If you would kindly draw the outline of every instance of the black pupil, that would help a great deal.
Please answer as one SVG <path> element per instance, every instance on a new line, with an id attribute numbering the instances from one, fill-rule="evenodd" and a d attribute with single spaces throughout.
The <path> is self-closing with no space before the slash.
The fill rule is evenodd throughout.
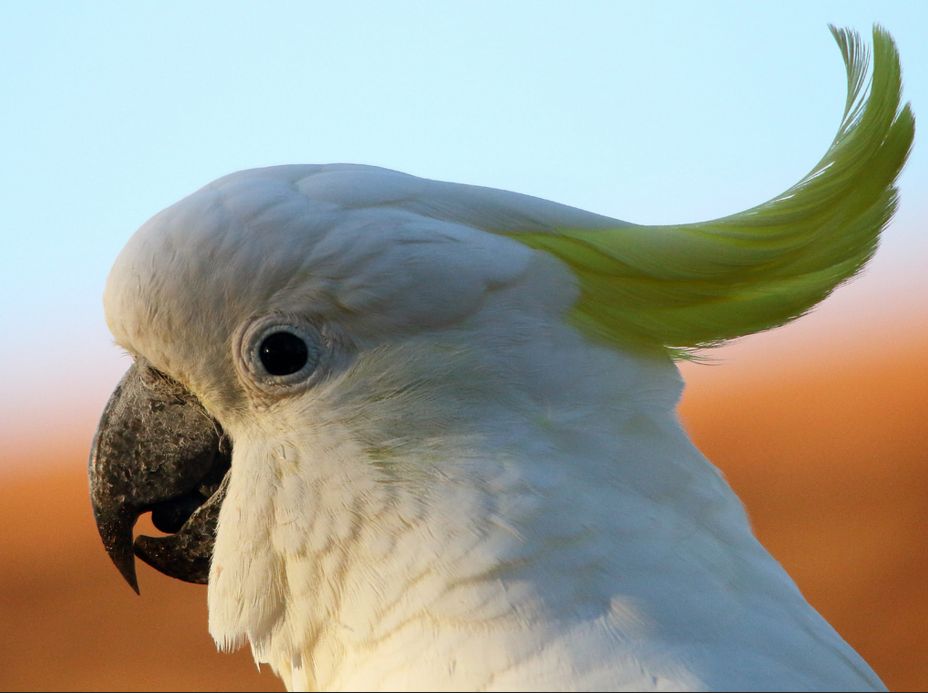
<path id="1" fill-rule="evenodd" d="M 289 332 L 281 331 L 270 334 L 264 339 L 259 348 L 259 354 L 261 361 L 268 373 L 272 375 L 288 375 L 300 371 L 308 361 L 308 348 L 303 339 Z"/>

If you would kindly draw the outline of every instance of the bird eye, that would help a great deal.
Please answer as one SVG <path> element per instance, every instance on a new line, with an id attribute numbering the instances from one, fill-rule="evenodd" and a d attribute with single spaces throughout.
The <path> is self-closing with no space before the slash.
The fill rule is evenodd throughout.
<path id="1" fill-rule="evenodd" d="M 269 374 L 277 376 L 289 375 L 300 371 L 307 363 L 309 359 L 309 350 L 305 341 L 299 336 L 287 331 L 276 331 L 264 338 L 259 347 L 259 359 Z"/>
<path id="2" fill-rule="evenodd" d="M 245 323 L 235 337 L 236 367 L 249 384 L 264 392 L 278 395 L 297 392 L 317 381 L 325 373 L 332 346 L 318 326 L 301 316 L 276 313 Z"/>

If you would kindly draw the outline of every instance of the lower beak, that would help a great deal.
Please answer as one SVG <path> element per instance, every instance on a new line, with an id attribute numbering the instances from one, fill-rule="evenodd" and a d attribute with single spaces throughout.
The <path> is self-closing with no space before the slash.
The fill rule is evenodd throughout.
<path id="1" fill-rule="evenodd" d="M 217 421 L 210 417 L 196 398 L 180 384 L 143 363 L 136 363 L 127 371 L 108 402 L 95 435 L 89 463 L 90 490 L 95 520 L 106 551 L 130 586 L 138 593 L 134 554 L 166 575 L 190 582 L 207 583 L 219 511 L 227 487 L 232 447 Z M 173 534 L 162 537 L 139 537 L 133 545 L 132 531 L 138 516 L 150 510 L 156 528 Z"/>

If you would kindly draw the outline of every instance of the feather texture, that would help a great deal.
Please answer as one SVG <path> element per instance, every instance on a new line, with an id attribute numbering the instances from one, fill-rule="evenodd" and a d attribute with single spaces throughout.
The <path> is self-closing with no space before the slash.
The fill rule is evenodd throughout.
<path id="1" fill-rule="evenodd" d="M 741 213 L 702 223 L 660 226 L 624 225 L 608 228 L 561 227 L 551 232 L 523 232 L 519 229 L 496 229 L 530 246 L 550 252 L 569 265 L 579 278 L 582 293 L 573 311 L 574 323 L 585 332 L 614 343 L 668 346 L 676 355 L 783 324 L 801 315 L 858 272 L 874 253 L 880 233 L 894 213 L 896 201 L 894 182 L 906 160 L 914 136 L 914 117 L 908 104 L 900 110 L 901 72 L 896 48 L 890 34 L 874 26 L 874 70 L 868 88 L 866 78 L 870 54 L 857 33 L 831 27 L 846 64 L 848 91 L 844 116 L 833 143 L 819 163 L 801 181 L 774 199 Z"/>
<path id="2" fill-rule="evenodd" d="M 858 690 L 883 688 L 868 666 L 812 608 L 754 536 L 737 496 L 681 430 L 674 410 L 683 383 L 665 348 L 675 354 L 785 322 L 805 311 L 867 262 L 896 202 L 893 182 L 906 158 L 914 129 L 910 110 L 899 108 L 900 70 L 891 39 L 877 28 L 873 85 L 865 86 L 869 54 L 855 34 L 834 30 L 848 68 L 848 102 L 835 143 L 809 176 L 781 196 L 747 212 L 704 224 L 646 228 L 515 193 L 421 179 L 385 169 L 351 165 L 287 166 L 239 172 L 217 180 L 148 221 L 125 247 L 111 273 L 104 299 L 108 323 L 119 344 L 188 388 L 233 441 L 233 462 L 218 523 L 209 584 L 210 633 L 224 650 L 249 643 L 257 661 L 270 663 L 291 689 L 417 690 Z M 268 323 L 318 337 L 311 346 L 326 355 L 309 377 L 286 384 L 267 378 L 246 336 Z M 622 347 L 650 344 L 655 354 Z M 565 323 L 569 313 L 586 334 Z"/>

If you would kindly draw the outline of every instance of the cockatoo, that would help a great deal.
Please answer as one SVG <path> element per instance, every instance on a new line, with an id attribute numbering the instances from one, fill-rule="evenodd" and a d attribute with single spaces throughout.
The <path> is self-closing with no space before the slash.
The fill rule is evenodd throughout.
<path id="1" fill-rule="evenodd" d="M 682 387 L 675 360 L 729 339 L 783 324 L 808 310 L 865 265 L 896 205 L 895 181 L 911 146 L 915 124 L 909 106 L 900 107 L 900 66 L 891 36 L 875 27 L 872 78 L 867 47 L 851 31 L 832 29 L 846 62 L 849 98 L 833 145 L 809 175 L 777 198 L 742 213 L 705 223 L 648 228 L 512 192 L 428 180 L 361 165 L 291 165 L 243 171 L 221 178 L 155 216 L 132 237 L 112 268 L 103 298 L 109 329 L 135 360 L 105 409 L 91 452 L 90 477 L 95 517 L 107 552 L 137 590 L 133 554 L 171 576 L 208 585 L 209 631 L 223 651 L 249 644 L 258 663 L 268 663 L 292 690 L 601 689 L 616 690 L 881 689 L 880 679 L 807 602 L 787 574 L 757 541 L 737 495 L 684 434 L 674 412 Z M 132 538 L 136 517 L 148 511 L 167 536 Z"/>

